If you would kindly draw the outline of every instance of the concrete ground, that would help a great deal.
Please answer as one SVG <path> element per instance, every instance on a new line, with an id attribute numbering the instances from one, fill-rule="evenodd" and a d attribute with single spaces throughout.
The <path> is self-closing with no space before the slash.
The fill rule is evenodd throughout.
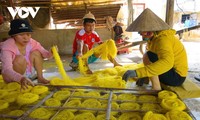
<path id="1" fill-rule="evenodd" d="M 189 67 L 188 75 L 189 79 L 190 79 L 200 87 L 200 82 L 194 79 L 194 76 L 200 74 L 200 56 L 199 58 L 200 52 L 200 41 L 183 41 L 183 43 L 186 49 L 188 57 L 188 61 Z M 116 58 L 119 63 L 123 65 L 135 62 L 136 63 L 141 63 L 142 61 L 142 55 L 139 51 L 139 46 L 134 46 L 132 52 L 128 54 L 126 53 L 118 55 L 117 58 Z M 195 116 L 196 120 L 200 120 L 200 98 L 196 98 L 192 99 L 185 99 L 184 101 L 187 105 L 190 110 L 193 114 Z M 44 63 L 45 67 L 44 73 L 45 71 L 45 77 L 49 77 L 59 75 L 58 71 L 55 67 L 55 63 L 54 60 L 49 60 Z M 71 69 L 68 64 L 71 62 L 71 55 L 67 55 L 65 56 L 61 56 L 61 57 L 63 61 L 64 67 L 70 77 L 73 78 L 80 76 L 79 72 L 73 71 Z M 98 60 L 97 62 L 90 64 L 90 67 L 92 71 L 103 69 L 110 67 L 114 67 L 113 66 L 109 61 Z"/>

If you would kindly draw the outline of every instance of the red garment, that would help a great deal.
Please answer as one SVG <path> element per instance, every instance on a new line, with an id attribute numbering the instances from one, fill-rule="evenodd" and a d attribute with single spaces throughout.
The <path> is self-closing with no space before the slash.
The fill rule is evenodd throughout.
<path id="1" fill-rule="evenodd" d="M 74 39 L 73 46 L 73 53 L 74 55 L 77 50 L 77 41 L 79 40 L 83 40 L 85 45 L 86 44 L 87 44 L 89 49 L 89 50 L 93 47 L 94 43 L 101 43 L 102 42 L 98 34 L 94 31 L 92 33 L 88 34 L 86 33 L 84 29 L 82 29 L 78 31 L 77 30 L 76 35 Z"/>

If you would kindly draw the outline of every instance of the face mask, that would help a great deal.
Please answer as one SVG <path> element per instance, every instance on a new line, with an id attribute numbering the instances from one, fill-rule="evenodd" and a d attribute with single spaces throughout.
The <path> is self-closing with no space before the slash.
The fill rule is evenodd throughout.
<path id="1" fill-rule="evenodd" d="M 146 41 L 150 39 L 151 38 L 143 38 L 143 41 Z"/>

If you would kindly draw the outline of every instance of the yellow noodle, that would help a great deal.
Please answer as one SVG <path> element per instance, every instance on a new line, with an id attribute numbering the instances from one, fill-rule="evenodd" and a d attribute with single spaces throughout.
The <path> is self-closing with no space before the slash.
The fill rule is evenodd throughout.
<path id="1" fill-rule="evenodd" d="M 24 111 L 22 110 L 14 110 L 10 112 L 9 111 L 8 115 L 15 116 L 20 116 L 24 114 Z"/>
<path id="2" fill-rule="evenodd" d="M 12 91 L 10 92 L 6 95 L 5 95 L 3 99 L 10 103 L 15 102 L 19 94 L 19 92 L 17 91 Z"/>
<path id="3" fill-rule="evenodd" d="M 163 99 L 161 103 L 161 105 L 164 109 L 169 110 L 181 110 L 179 111 L 184 110 L 186 109 L 186 106 L 181 100 L 177 99 Z"/>
<path id="4" fill-rule="evenodd" d="M 148 103 L 144 103 L 143 102 L 142 107 L 141 109 L 145 111 L 152 111 L 161 112 L 162 110 L 162 108 L 157 104 Z"/>
<path id="5" fill-rule="evenodd" d="M 126 86 L 124 79 L 123 81 L 122 78 L 119 76 L 111 76 L 107 77 L 104 77 L 97 79 L 94 83 L 93 82 L 91 86 L 100 87 L 116 88 L 125 88 Z"/>
<path id="6" fill-rule="evenodd" d="M 102 55 L 101 56 L 101 59 L 106 60 L 108 59 L 108 55 L 109 55 L 113 58 L 116 57 L 117 53 L 117 49 L 115 44 L 113 40 L 106 40 L 103 44 L 99 45 L 96 47 L 92 49 L 86 53 L 80 58 L 79 59 L 79 66 L 78 64 L 80 72 L 81 73 L 85 75 L 86 75 L 89 68 L 88 67 L 84 61 L 86 59 L 90 56 L 95 53 L 98 54 Z M 108 49 L 109 47 L 109 51 Z"/>
<path id="7" fill-rule="evenodd" d="M 140 96 L 139 96 L 138 100 L 142 102 L 156 102 L 156 100 L 157 100 L 155 96 L 151 95 L 142 95 Z"/>
<path id="8" fill-rule="evenodd" d="M 58 115 L 55 115 L 57 116 L 52 119 L 54 120 L 74 120 L 74 115 L 71 111 L 67 110 L 65 110 L 61 111 Z"/>
<path id="9" fill-rule="evenodd" d="M 112 102 L 111 105 L 111 115 L 113 115 L 113 116 L 117 114 L 119 112 L 117 111 L 112 111 L 114 110 L 118 110 L 119 109 L 119 105 L 115 102 Z M 107 109 L 108 105 L 107 103 L 103 103 L 101 107 Z M 104 110 L 103 112 L 101 111 L 97 112 L 100 114 L 104 114 L 105 112 Z"/>
<path id="10" fill-rule="evenodd" d="M 73 107 L 77 108 L 77 107 L 81 106 L 81 101 L 77 99 L 72 99 L 74 100 L 71 100 L 64 105 L 64 107 Z M 76 112 L 78 110 L 76 109 L 67 109 L 72 112 Z"/>
<path id="11" fill-rule="evenodd" d="M 81 105 L 81 107 L 86 108 L 100 108 L 101 107 L 101 103 L 96 99 L 87 99 L 84 101 L 83 102 Z M 81 112 L 86 112 L 90 111 L 94 113 L 95 112 L 97 111 L 89 110 L 81 110 Z"/>
<path id="12" fill-rule="evenodd" d="M 97 91 L 90 91 L 86 93 L 84 93 L 84 96 L 91 97 L 99 98 L 100 97 L 100 93 Z"/>
<path id="13" fill-rule="evenodd" d="M 30 92 L 33 87 L 31 86 L 27 86 L 29 87 L 25 89 L 21 89 L 20 92 L 25 93 L 26 92 Z"/>
<path id="14" fill-rule="evenodd" d="M 113 76 L 114 75 L 118 75 L 118 71 L 114 68 L 107 68 L 103 70 L 102 71 L 103 74 L 108 74 Z"/>
<path id="15" fill-rule="evenodd" d="M 105 120 L 106 118 L 106 114 L 100 114 L 102 115 L 98 115 L 96 119 L 97 120 Z M 108 120 L 117 120 L 114 116 L 110 116 L 110 119 Z"/>
<path id="16" fill-rule="evenodd" d="M 75 80 L 73 81 L 82 85 L 84 85 L 91 84 L 92 83 L 98 79 L 98 76 L 96 75 L 92 75 L 88 76 L 83 76 L 72 79 Z"/>
<path id="17" fill-rule="evenodd" d="M 57 99 L 53 98 L 50 98 L 46 100 L 44 104 L 47 106 L 53 106 L 57 107 L 61 106 L 61 102 Z"/>
<path id="18" fill-rule="evenodd" d="M 65 80 L 70 80 L 70 77 L 67 75 L 63 66 L 63 64 L 59 55 L 57 51 L 56 46 L 53 46 L 52 49 L 53 55 L 56 63 L 58 67 L 60 73 L 64 81 Z"/>
<path id="19" fill-rule="evenodd" d="M 30 113 L 29 117 L 39 119 L 49 119 L 51 117 L 52 113 L 52 112 L 44 108 L 38 108 L 36 109 Z"/>
<path id="20" fill-rule="evenodd" d="M 1 81 L 0 84 L 0 89 L 1 89 L 7 84 L 5 82 Z M 1 75 L 0 74 L 0 76 L 1 76 Z"/>
<path id="21" fill-rule="evenodd" d="M 0 100 L 0 111 L 4 109 L 8 108 L 9 104 L 8 102 L 4 100 Z"/>
<path id="22" fill-rule="evenodd" d="M 136 96 L 130 93 L 126 93 L 118 95 L 118 98 L 116 99 L 121 100 L 128 100 L 135 101 L 136 100 Z"/>
<path id="23" fill-rule="evenodd" d="M 19 105 L 23 105 L 30 104 L 36 102 L 39 98 L 40 97 L 36 94 L 30 93 L 22 93 L 24 94 L 20 94 L 17 98 L 17 102 Z"/>
<path id="24" fill-rule="evenodd" d="M 162 90 L 162 91 L 158 93 L 158 98 L 161 99 L 173 99 L 177 98 L 177 96 L 174 92 L 165 90 Z"/>
<path id="25" fill-rule="evenodd" d="M 108 101 L 109 95 L 110 94 L 105 94 L 100 97 L 102 98 L 106 98 L 106 99 L 102 101 Z M 112 94 L 112 100 L 117 100 L 117 95 L 116 94 Z"/>
<path id="26" fill-rule="evenodd" d="M 33 93 L 36 94 L 40 94 L 44 93 L 48 91 L 48 87 L 39 85 L 35 86 L 31 89 L 32 94 Z"/>
<path id="27" fill-rule="evenodd" d="M 142 120 L 142 118 L 139 113 L 135 112 L 130 112 L 126 113 L 122 113 L 119 117 L 118 120 Z"/>
<path id="28" fill-rule="evenodd" d="M 123 110 L 139 110 L 140 109 L 140 105 L 138 103 L 134 103 L 130 102 L 132 103 L 128 102 L 124 102 L 126 103 L 121 103 L 120 105 L 120 109 Z"/>
<path id="29" fill-rule="evenodd" d="M 53 97 L 59 100 L 66 100 L 70 95 L 70 91 L 56 91 L 58 92 L 54 93 Z"/>
<path id="30" fill-rule="evenodd" d="M 2 89 L 9 91 L 21 90 L 19 89 L 21 88 L 19 83 L 15 82 L 11 82 L 11 83 L 6 84 L 4 88 Z"/>
<path id="31" fill-rule="evenodd" d="M 190 115 L 183 111 L 175 110 L 173 110 L 166 113 L 166 115 L 167 119 L 170 120 L 192 120 L 192 117 L 191 119 Z"/>
<path id="32" fill-rule="evenodd" d="M 74 119 L 75 120 L 96 120 L 96 119 L 93 113 L 88 112 L 84 112 L 84 113 L 76 115 Z"/>
<path id="33" fill-rule="evenodd" d="M 0 99 L 4 98 L 8 93 L 8 91 L 4 90 L 0 90 Z"/>
<path id="34" fill-rule="evenodd" d="M 167 120 L 167 118 L 162 114 L 154 113 L 151 111 L 150 111 L 146 113 L 145 114 L 143 118 L 143 120 Z"/>

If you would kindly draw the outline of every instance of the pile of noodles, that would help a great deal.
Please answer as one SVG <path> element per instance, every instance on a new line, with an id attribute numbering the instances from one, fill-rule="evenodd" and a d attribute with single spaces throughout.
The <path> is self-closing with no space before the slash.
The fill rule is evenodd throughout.
<path id="1" fill-rule="evenodd" d="M 163 114 L 155 113 L 151 112 L 153 111 L 149 111 L 146 113 L 145 114 L 143 118 L 143 120 L 167 120 L 167 119 Z"/>
<path id="2" fill-rule="evenodd" d="M 45 120 L 49 119 L 52 115 L 52 112 L 44 108 L 38 108 L 36 109 L 30 113 L 29 117 L 32 118 L 41 119 L 45 119 Z"/>

